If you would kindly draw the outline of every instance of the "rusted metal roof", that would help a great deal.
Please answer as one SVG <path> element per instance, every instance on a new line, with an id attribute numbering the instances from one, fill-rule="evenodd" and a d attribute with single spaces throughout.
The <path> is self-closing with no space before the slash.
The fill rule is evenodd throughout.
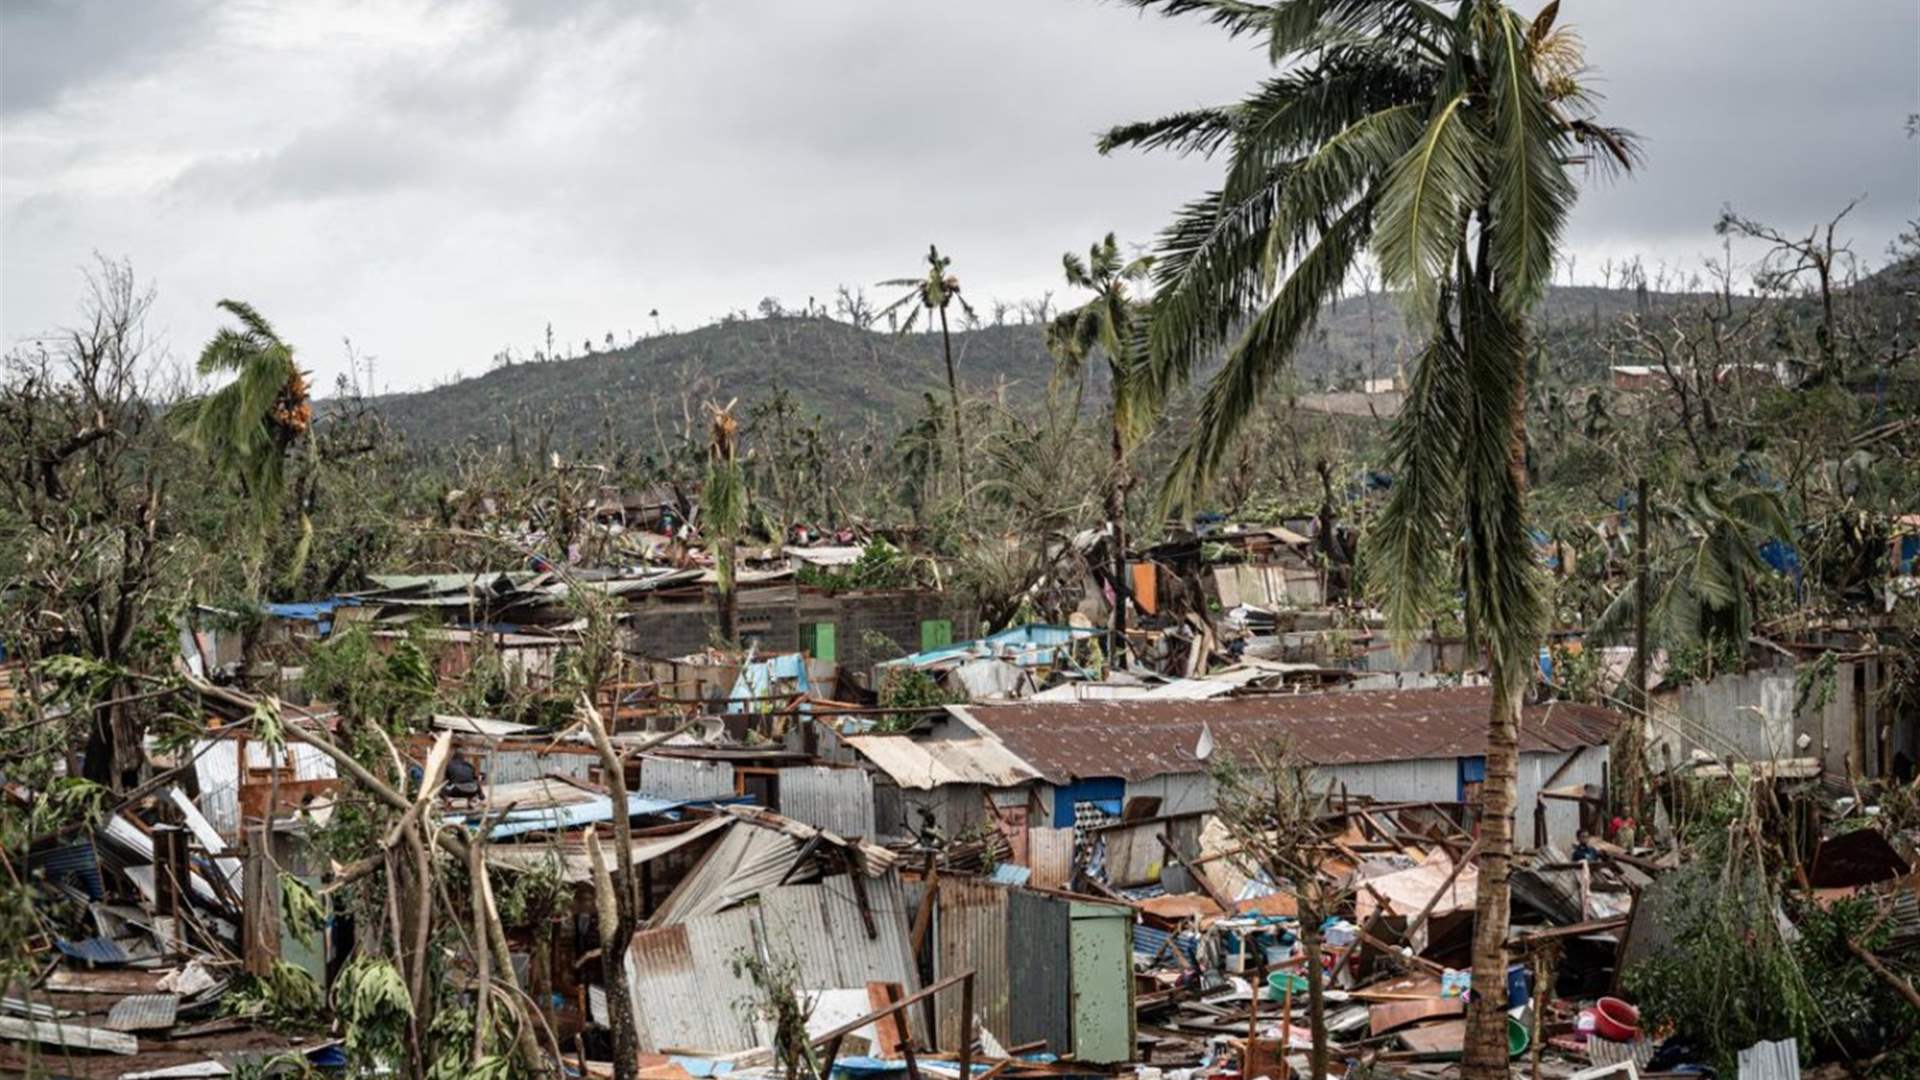
<path id="1" fill-rule="evenodd" d="M 1198 772 L 1207 767 L 1194 755 L 1203 731 L 1210 731 L 1216 754 L 1263 750 L 1284 737 L 1295 753 L 1319 765 L 1479 756 L 1486 752 L 1490 691 L 1485 688 L 1330 692 L 1220 700 L 1132 700 L 956 706 L 950 710 L 995 737 L 1048 781 L 1058 784 L 1082 777 L 1117 777 L 1137 781 L 1161 775 Z M 1551 752 L 1607 743 L 1624 718 L 1601 707 L 1564 702 L 1526 707 L 1518 739 L 1522 752 Z"/>

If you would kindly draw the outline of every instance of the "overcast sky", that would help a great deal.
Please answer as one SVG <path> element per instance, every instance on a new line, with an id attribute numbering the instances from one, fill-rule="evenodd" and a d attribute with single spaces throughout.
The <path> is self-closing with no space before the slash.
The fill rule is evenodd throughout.
<path id="1" fill-rule="evenodd" d="M 482 371 L 503 346 L 531 352 L 549 320 L 564 341 L 648 331 L 654 307 L 667 327 L 689 328 L 772 295 L 795 307 L 834 288 L 912 273 L 930 240 L 949 252 L 970 296 L 1014 299 L 1056 288 L 1059 255 L 1110 230 L 1143 242 L 1217 171 L 1203 162 L 1093 153 L 1093 135 L 1111 123 L 1232 98 L 1267 71 L 1259 53 L 1196 22 L 1149 18 L 1097 0 L 603 0 L 290 0 L 0 0 L 0 337 L 14 343 L 71 319 L 91 252 L 127 259 L 160 290 L 154 329 L 185 359 L 217 324 L 214 301 L 232 295 L 261 307 L 325 381 L 342 366 L 342 337 L 377 358 L 380 384 L 397 390 Z M 1920 4 L 1912 0 L 1565 0 L 1561 19 L 1582 29 L 1612 120 L 1644 133 L 1649 163 L 1640 176 L 1586 193 L 1568 236 L 1584 280 L 1610 255 L 1692 265 L 1718 245 L 1709 228 L 1721 204 L 1801 230 L 1863 193 L 1848 234 L 1872 262 L 1920 201 L 1920 143 L 1905 136 L 1905 117 L 1920 110 Z"/>

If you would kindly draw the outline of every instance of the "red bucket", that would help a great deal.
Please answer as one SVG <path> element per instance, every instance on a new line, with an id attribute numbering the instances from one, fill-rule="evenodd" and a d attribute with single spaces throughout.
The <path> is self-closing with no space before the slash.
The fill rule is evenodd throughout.
<path id="1" fill-rule="evenodd" d="M 1594 1033 L 1602 1038 L 1619 1042 L 1630 1042 L 1638 1037 L 1639 1010 L 1624 1000 L 1612 997 L 1601 997 L 1594 1008 Z"/>

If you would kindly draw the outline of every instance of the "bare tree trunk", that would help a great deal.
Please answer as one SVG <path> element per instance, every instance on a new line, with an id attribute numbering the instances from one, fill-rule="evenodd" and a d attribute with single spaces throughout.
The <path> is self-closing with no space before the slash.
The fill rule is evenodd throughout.
<path id="1" fill-rule="evenodd" d="M 952 403 L 955 456 L 963 504 L 971 504 L 966 462 L 966 446 L 964 436 L 961 400 L 958 392 L 946 309 L 944 305 L 938 309 L 940 322 L 946 376 Z"/>
<path id="2" fill-rule="evenodd" d="M 1472 989 L 1462 1075 L 1465 1080 L 1492 1080 L 1508 1076 L 1506 944 L 1510 921 L 1509 879 L 1512 850 L 1513 816 L 1517 785 L 1518 721 L 1528 682 L 1526 669 L 1508 670 L 1496 651 L 1493 666 L 1493 699 L 1489 724 L 1485 782 L 1482 786 L 1475 927 L 1472 954 Z"/>
<path id="3" fill-rule="evenodd" d="M 1112 464 L 1106 499 L 1106 510 L 1112 547 L 1112 568 L 1114 600 L 1111 622 L 1110 665 L 1121 666 L 1127 649 L 1126 635 L 1127 621 L 1126 610 L 1130 594 L 1130 584 L 1126 559 L 1125 508 L 1126 481 L 1125 470 L 1125 447 L 1116 408 L 1111 431 Z"/>
<path id="4" fill-rule="evenodd" d="M 1308 985 L 1309 1019 L 1311 1042 L 1311 1076 L 1316 1080 L 1326 1077 L 1330 1057 L 1328 1032 L 1326 1027 L 1321 924 L 1325 916 L 1317 899 L 1303 909 L 1299 923 L 1299 936 L 1303 947 Z M 1318 885 L 1308 885 L 1308 889 L 1318 890 Z"/>
<path id="5" fill-rule="evenodd" d="M 582 716 L 602 761 L 605 783 L 614 804 L 614 839 L 619 878 L 615 881 L 606 866 L 597 838 L 590 834 L 589 845 L 595 881 L 603 976 L 607 989 L 609 1021 L 614 1037 L 616 1080 L 635 1080 L 638 1073 L 639 1042 L 633 1014 L 633 1000 L 625 965 L 630 941 L 637 927 L 638 898 L 632 862 L 632 841 L 623 763 L 614 750 L 598 712 L 582 696 Z"/>
<path id="6" fill-rule="evenodd" d="M 616 1080 L 637 1080 L 639 1045 L 634 1023 L 633 1000 L 625 966 L 631 930 L 623 931 L 619 914 L 618 892 L 609 874 L 597 834 L 589 832 L 588 843 L 594 877 L 602 972 L 606 988 L 608 1019 L 613 1035 L 614 1053 L 613 1067 Z"/>

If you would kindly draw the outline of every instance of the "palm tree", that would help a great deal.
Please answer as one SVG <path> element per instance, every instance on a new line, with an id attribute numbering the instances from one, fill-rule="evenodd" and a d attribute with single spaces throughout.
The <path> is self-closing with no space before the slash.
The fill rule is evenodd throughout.
<path id="1" fill-rule="evenodd" d="M 1471 1008 L 1464 1062 L 1468 1077 L 1505 1077 L 1505 958 L 1519 711 L 1529 686 L 1545 608 L 1525 516 L 1526 316 L 1550 281 L 1561 226 L 1576 194 L 1570 168 L 1583 159 L 1626 168 L 1633 163 L 1632 136 L 1596 124 L 1577 78 L 1582 69 L 1577 37 L 1555 28 L 1556 2 L 1530 21 L 1495 0 L 1280 0 L 1132 0 L 1139 7 L 1203 15 L 1232 34 L 1263 38 L 1278 72 L 1241 101 L 1114 129 L 1101 149 L 1129 146 L 1225 156 L 1228 169 L 1219 188 L 1185 206 L 1162 236 L 1146 348 L 1155 380 L 1176 385 L 1222 348 L 1226 358 L 1202 397 L 1195 433 L 1176 458 L 1162 502 L 1189 508 L 1271 383 L 1370 247 L 1386 288 L 1397 292 L 1426 339 L 1391 437 L 1394 488 L 1372 534 L 1372 567 L 1391 626 L 1403 640 L 1463 581 L 1469 624 L 1489 648 L 1493 690 L 1483 793 Z"/>
<path id="2" fill-rule="evenodd" d="M 196 368 L 202 377 L 232 373 L 234 379 L 213 393 L 182 402 L 171 414 L 192 444 L 211 455 L 218 470 L 234 477 L 246 498 L 264 517 L 276 504 L 285 487 L 285 462 L 290 448 L 311 429 L 312 413 L 304 373 L 294 364 L 293 351 L 256 310 L 244 302 L 227 299 L 216 305 L 238 319 L 241 329 L 221 328 L 203 349 Z"/>
<path id="3" fill-rule="evenodd" d="M 1125 261 L 1111 232 L 1100 242 L 1091 246 L 1085 261 L 1071 251 L 1063 256 L 1064 275 L 1069 286 L 1091 290 L 1095 295 L 1082 306 L 1061 313 L 1047 327 L 1047 344 L 1067 378 L 1084 379 L 1084 364 L 1096 350 L 1106 359 L 1110 386 L 1110 436 L 1111 464 L 1106 484 L 1105 509 L 1112 552 L 1113 607 L 1108 654 L 1117 665 L 1125 655 L 1126 607 L 1129 596 L 1124 513 L 1129 480 L 1125 458 L 1146 429 L 1154 404 L 1136 345 L 1139 328 L 1145 325 L 1145 304 L 1134 299 L 1130 291 L 1145 284 L 1152 265 L 1151 255 Z"/>
<path id="4" fill-rule="evenodd" d="M 957 385 L 949 326 L 948 307 L 957 302 L 970 322 L 977 317 L 974 310 L 962 296 L 960 281 L 947 271 L 952 259 L 940 255 L 936 246 L 930 244 L 927 256 L 928 270 L 924 277 L 891 279 L 878 283 L 883 287 L 904 287 L 909 290 L 877 313 L 881 317 L 891 317 L 899 308 L 909 308 L 906 317 L 898 323 L 898 333 L 912 332 L 922 311 L 937 312 L 942 341 L 946 378 L 951 398 L 955 455 L 963 498 L 969 498 L 961 403 Z"/>
<path id="5" fill-rule="evenodd" d="M 716 588 L 723 641 L 735 643 L 737 629 L 736 546 L 747 515 L 747 493 L 744 475 L 737 453 L 739 422 L 732 414 L 734 401 L 724 406 L 707 403 L 711 418 L 708 468 L 701 494 L 701 509 L 704 516 L 704 530 L 712 547 L 716 565 Z"/>
<path id="6" fill-rule="evenodd" d="M 1765 488 L 1732 489 L 1717 480 L 1690 481 L 1677 504 L 1649 509 L 1656 530 L 1647 555 L 1648 597 L 1647 627 L 1649 648 L 1702 651 L 1710 657 L 1723 650 L 1744 654 L 1753 627 L 1757 582 L 1775 572 L 1761 552 L 1770 541 L 1791 542 L 1795 534 L 1779 493 Z M 1638 575 L 1628 581 L 1589 628 L 1587 638 L 1599 644 L 1625 638 L 1638 616 Z"/>

